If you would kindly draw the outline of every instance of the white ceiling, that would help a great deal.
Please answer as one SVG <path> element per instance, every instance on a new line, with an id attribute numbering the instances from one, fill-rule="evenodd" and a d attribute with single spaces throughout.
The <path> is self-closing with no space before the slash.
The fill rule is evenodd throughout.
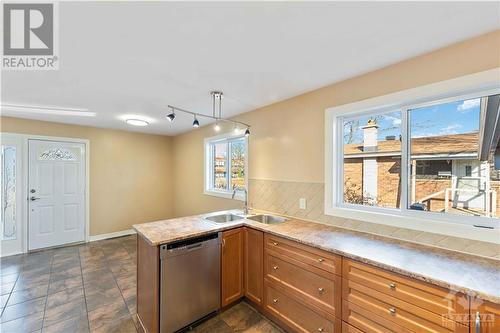
<path id="1" fill-rule="evenodd" d="M 179 115 L 173 125 L 166 120 L 167 104 L 205 113 L 211 113 L 210 90 L 224 91 L 223 116 L 232 116 L 421 54 L 500 28 L 499 2 L 480 3 L 466 2 L 349 2 L 272 2 L 147 2 L 60 2 L 60 69 L 56 71 L 2 71 L 2 103 L 64 108 L 87 109 L 96 113 L 95 118 L 2 112 L 7 115 L 52 121 L 171 135 L 191 129 L 192 117 Z M 130 127 L 123 120 L 128 114 L 151 120 L 149 127 Z"/>

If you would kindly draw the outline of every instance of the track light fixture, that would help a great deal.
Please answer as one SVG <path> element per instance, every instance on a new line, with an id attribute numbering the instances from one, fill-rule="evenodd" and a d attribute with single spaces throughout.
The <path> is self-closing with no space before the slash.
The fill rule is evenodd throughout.
<path id="1" fill-rule="evenodd" d="M 235 129 L 235 133 L 240 132 L 240 128 L 246 128 L 245 135 L 247 137 L 250 133 L 249 128 L 251 126 L 245 123 L 233 120 L 227 119 L 222 118 L 221 114 L 223 93 L 220 91 L 211 91 L 212 103 L 212 115 L 203 114 L 186 110 L 170 105 L 167 106 L 171 109 L 171 113 L 167 114 L 167 119 L 171 122 L 173 122 L 176 116 L 175 113 L 176 111 L 193 115 L 194 117 L 193 123 L 193 127 L 196 128 L 200 126 L 200 124 L 197 117 L 202 117 L 209 118 L 215 120 L 214 130 L 218 132 L 221 130 L 220 122 L 227 122 L 233 124 Z"/>
<path id="2" fill-rule="evenodd" d="M 171 108 L 172 112 L 171 113 L 167 115 L 167 119 L 171 122 L 173 122 L 175 118 L 175 110 L 172 106 Z"/>
<path id="3" fill-rule="evenodd" d="M 197 120 L 196 115 L 194 115 L 194 119 L 192 127 L 193 126 L 194 128 L 198 128 L 200 125 L 198 119 Z"/>

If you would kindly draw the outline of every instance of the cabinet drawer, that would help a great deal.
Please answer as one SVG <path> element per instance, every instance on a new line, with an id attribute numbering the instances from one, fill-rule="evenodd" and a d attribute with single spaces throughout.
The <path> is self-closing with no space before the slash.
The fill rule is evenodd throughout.
<path id="1" fill-rule="evenodd" d="M 364 332 L 350 325 L 345 322 L 342 322 L 342 333 L 364 333 Z"/>
<path id="2" fill-rule="evenodd" d="M 317 312 L 289 297 L 266 283 L 265 290 L 265 306 L 266 310 L 276 317 L 293 330 L 299 332 L 317 332 L 334 333 L 334 322 L 325 318 L 317 313 Z"/>
<path id="3" fill-rule="evenodd" d="M 472 298 L 471 303 L 472 304 L 471 311 L 471 332 L 476 333 L 491 333 L 500 332 L 500 304 L 496 304 L 488 301 L 484 301 L 478 298 Z"/>
<path id="4" fill-rule="evenodd" d="M 270 254 L 272 251 L 266 252 L 266 261 L 265 274 L 266 278 L 276 283 L 281 283 L 289 292 L 294 294 L 296 298 L 319 307 L 335 316 L 336 308 L 340 317 L 341 291 L 341 277 L 331 274 L 332 279 L 319 275 L 313 271 L 307 270 Z"/>
<path id="5" fill-rule="evenodd" d="M 344 259 L 343 264 L 343 277 L 369 288 L 402 300 L 409 303 L 425 309 L 439 315 L 446 314 L 450 317 L 460 318 L 460 315 L 468 314 L 468 300 L 466 296 L 462 294 L 453 294 L 448 290 L 423 282 L 386 271 L 375 267 L 350 260 Z M 453 315 L 458 314 L 458 316 Z"/>
<path id="6" fill-rule="evenodd" d="M 353 281 L 344 279 L 342 283 L 343 293 L 342 295 L 343 301 L 348 301 L 386 320 L 391 321 L 404 328 L 414 332 L 436 332 L 434 333 L 468 332 L 469 327 L 448 319 L 447 314 L 439 315 L 404 301 L 377 291 L 370 287 L 359 284 Z M 343 319 L 348 322 L 347 313 L 343 313 Z"/>
<path id="7" fill-rule="evenodd" d="M 373 313 L 355 304 L 343 300 L 342 310 L 343 318 L 342 332 L 345 333 L 363 332 L 364 333 L 378 333 L 382 332 L 391 333 L 411 333 L 413 332 L 393 322 L 376 315 Z"/>
<path id="8" fill-rule="evenodd" d="M 341 257 L 325 251 L 321 250 L 276 236 L 265 234 L 265 244 L 266 248 L 272 249 L 284 255 L 289 256 L 304 263 L 314 266 L 331 273 L 337 274 L 341 275 Z"/>

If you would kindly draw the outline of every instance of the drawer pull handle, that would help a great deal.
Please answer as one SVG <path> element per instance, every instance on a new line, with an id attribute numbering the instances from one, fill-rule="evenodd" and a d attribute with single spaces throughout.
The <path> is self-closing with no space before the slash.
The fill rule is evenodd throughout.
<path id="1" fill-rule="evenodd" d="M 276 299 L 273 299 L 273 302 L 276 303 L 278 302 L 278 299 L 274 298 Z"/>
<path id="2" fill-rule="evenodd" d="M 396 284 L 394 283 L 390 283 L 389 286 L 390 289 L 395 290 L 396 288 Z"/>
<path id="3" fill-rule="evenodd" d="M 324 258 L 318 258 L 318 262 L 322 263 L 323 261 L 324 263 Z"/>
<path id="4" fill-rule="evenodd" d="M 481 320 L 479 311 L 477 312 L 476 313 L 475 320 L 475 324 L 476 328 L 475 329 L 475 333 L 480 333 L 481 331 Z"/>
<path id="5" fill-rule="evenodd" d="M 276 246 L 279 244 L 276 242 L 272 242 L 273 245 Z"/>
<path id="6" fill-rule="evenodd" d="M 391 314 L 395 314 L 396 313 L 396 309 L 392 307 L 390 309 L 389 307 L 389 311 Z"/>
<path id="7" fill-rule="evenodd" d="M 320 287 L 319 286 L 318 291 L 319 293 L 323 293 L 324 292 L 324 288 Z"/>
<path id="8" fill-rule="evenodd" d="M 277 266 L 273 266 L 273 269 L 276 270 L 280 267 Z"/>
<path id="9" fill-rule="evenodd" d="M 322 328 L 318 328 L 318 332 L 322 332 L 325 330 Z"/>

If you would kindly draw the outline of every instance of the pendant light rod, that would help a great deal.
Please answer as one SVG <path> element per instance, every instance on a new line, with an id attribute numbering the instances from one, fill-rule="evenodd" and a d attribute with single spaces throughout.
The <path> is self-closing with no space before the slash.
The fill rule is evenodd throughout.
<path id="1" fill-rule="evenodd" d="M 172 111 L 181 112 L 193 115 L 194 116 L 207 118 L 212 119 L 216 121 L 219 121 L 231 123 L 237 125 L 241 125 L 248 128 L 252 127 L 250 125 L 243 122 L 227 119 L 216 116 L 213 116 L 205 114 L 194 112 L 177 107 L 171 105 L 167 105 Z"/>

